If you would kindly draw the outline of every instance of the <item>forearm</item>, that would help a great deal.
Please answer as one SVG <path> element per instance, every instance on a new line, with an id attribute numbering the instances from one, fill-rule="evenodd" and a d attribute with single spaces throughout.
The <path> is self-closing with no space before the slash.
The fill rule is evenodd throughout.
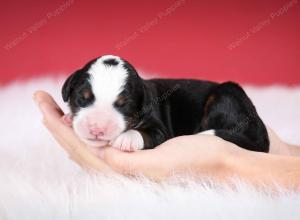
<path id="1" fill-rule="evenodd" d="M 248 151 L 238 152 L 238 155 L 233 155 L 228 164 L 228 168 L 231 172 L 233 176 L 237 176 L 246 181 L 257 186 L 261 185 L 274 186 L 278 185 L 283 186 L 290 189 L 300 189 L 300 157 L 295 157 L 278 155 L 274 155 L 262 153 Z"/>
<path id="2" fill-rule="evenodd" d="M 290 155 L 300 157 L 300 147 L 295 145 L 292 145 L 288 144 L 288 147 Z"/>

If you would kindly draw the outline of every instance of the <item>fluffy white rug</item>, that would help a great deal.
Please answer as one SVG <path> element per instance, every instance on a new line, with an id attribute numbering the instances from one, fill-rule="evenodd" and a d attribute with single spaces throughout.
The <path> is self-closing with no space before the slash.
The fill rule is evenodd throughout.
<path id="1" fill-rule="evenodd" d="M 40 122 L 41 116 L 32 100 L 32 93 L 39 88 L 49 91 L 57 100 L 61 100 L 60 95 L 61 79 L 45 78 L 25 83 L 15 83 L 9 86 L 0 88 L 1 107 L 0 112 L 0 173 L 0 220 L 23 219 L 119 219 L 231 219 L 300 219 L 300 194 L 283 191 L 279 194 L 272 195 L 266 191 L 258 191 L 242 183 L 237 183 L 237 190 L 232 190 L 223 186 L 213 186 L 202 181 L 197 182 L 190 180 L 183 184 L 172 182 L 160 184 L 153 183 L 144 179 L 132 180 L 122 177 L 89 176 L 69 159 L 44 128 Z M 291 143 L 300 144 L 300 88 L 288 88 L 277 86 L 265 88 L 248 87 L 247 92 L 252 98 L 257 107 L 258 111 L 266 123 L 272 127 L 283 139 Z"/>

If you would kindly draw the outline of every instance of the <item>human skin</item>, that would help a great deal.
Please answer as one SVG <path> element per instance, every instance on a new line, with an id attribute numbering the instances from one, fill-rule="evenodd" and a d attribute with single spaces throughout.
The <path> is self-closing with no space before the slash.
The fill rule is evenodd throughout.
<path id="1" fill-rule="evenodd" d="M 155 181 L 161 181 L 169 178 L 175 175 L 191 175 L 196 178 L 207 177 L 220 182 L 229 182 L 232 177 L 237 177 L 251 184 L 268 186 L 281 185 L 293 189 L 299 188 L 300 184 L 300 148 L 287 144 L 280 140 L 276 134 L 270 129 L 268 129 L 271 144 L 269 154 L 258 152 L 249 151 L 241 148 L 216 136 L 202 134 L 177 137 L 169 140 L 154 149 L 148 150 L 142 150 L 135 152 L 123 152 L 111 147 L 107 147 L 99 149 L 89 147 L 78 138 L 71 127 L 69 122 L 66 122 L 64 114 L 60 108 L 49 94 L 43 91 L 37 91 L 34 95 L 34 99 L 41 111 L 43 116 L 43 123 L 63 149 L 69 154 L 69 157 L 86 170 L 91 170 L 107 174 L 119 173 L 124 175 L 133 176 L 141 174 Z"/>

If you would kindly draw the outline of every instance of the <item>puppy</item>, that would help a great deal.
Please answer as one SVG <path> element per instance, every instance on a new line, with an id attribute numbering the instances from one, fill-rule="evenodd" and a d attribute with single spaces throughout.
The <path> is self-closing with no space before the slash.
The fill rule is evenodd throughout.
<path id="1" fill-rule="evenodd" d="M 69 104 L 72 117 L 72 123 L 75 133 L 87 144 L 98 147 L 110 145 L 124 151 L 134 151 L 144 149 L 151 149 L 171 138 L 182 135 L 203 134 L 215 135 L 246 149 L 256 151 L 269 152 L 269 141 L 266 128 L 249 98 L 240 86 L 234 82 L 218 83 L 207 81 L 183 79 L 157 79 L 145 80 L 140 77 L 134 67 L 128 61 L 116 56 L 106 55 L 91 61 L 71 75 L 64 84 L 62 90 L 63 100 Z"/>

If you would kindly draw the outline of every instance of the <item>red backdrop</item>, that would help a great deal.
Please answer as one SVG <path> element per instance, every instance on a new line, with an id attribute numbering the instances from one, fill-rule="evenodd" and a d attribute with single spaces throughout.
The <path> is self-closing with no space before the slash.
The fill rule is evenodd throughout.
<path id="1" fill-rule="evenodd" d="M 300 46 L 300 3 L 296 0 L 260 0 L 238 1 L 233 0 L 221 1 L 174 0 L 154 1 L 129 0 L 125 1 L 61 0 L 21 1 L 17 0 L 1 1 L 0 23 L 1 27 L 0 56 L 1 67 L 0 84 L 6 83 L 16 79 L 26 79 L 47 74 L 53 74 L 70 73 L 89 60 L 102 54 L 116 54 L 125 58 L 138 68 L 148 72 L 158 73 L 166 77 L 190 77 L 214 80 L 235 80 L 243 83 L 266 84 L 280 83 L 287 84 L 300 84 L 299 66 Z"/>

